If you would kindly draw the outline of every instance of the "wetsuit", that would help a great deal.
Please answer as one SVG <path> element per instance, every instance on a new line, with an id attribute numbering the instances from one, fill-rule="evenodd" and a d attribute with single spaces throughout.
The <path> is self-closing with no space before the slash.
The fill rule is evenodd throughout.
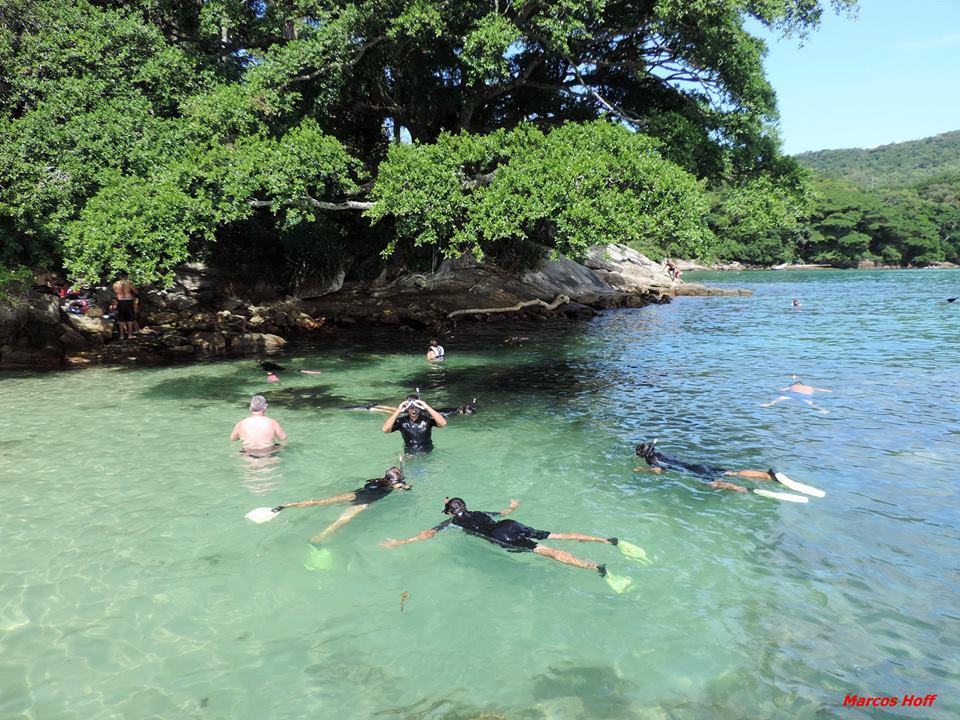
<path id="1" fill-rule="evenodd" d="M 429 452 L 433 449 L 432 440 L 432 429 L 436 424 L 435 420 L 426 413 L 421 413 L 416 423 L 406 414 L 396 418 L 391 431 L 400 431 L 404 439 L 405 451 L 410 452 Z"/>
<path id="2" fill-rule="evenodd" d="M 381 484 L 377 479 L 371 479 L 361 488 L 354 491 L 355 497 L 352 503 L 354 505 L 368 505 L 381 499 L 387 495 L 393 490 L 393 486 Z"/>
<path id="3" fill-rule="evenodd" d="M 549 536 L 549 531 L 534 529 L 510 519 L 495 521 L 492 516 L 500 514 L 478 511 L 468 511 L 460 515 L 456 515 L 432 528 L 435 532 L 439 532 L 452 525 L 456 525 L 471 534 L 479 536 L 512 552 L 533 551 L 539 546 L 532 539 L 542 540 Z"/>
<path id="4" fill-rule="evenodd" d="M 460 415 L 471 414 L 464 411 L 467 406 L 460 406 L 456 407 L 448 407 L 444 408 L 436 409 L 437 412 L 445 418 L 449 417 L 452 415 Z"/>
<path id="5" fill-rule="evenodd" d="M 117 306 L 117 322 L 132 322 L 136 320 L 136 316 L 134 303 L 134 299 L 119 299 Z"/>
<path id="6" fill-rule="evenodd" d="M 713 480 L 726 474 L 727 469 L 707 464 L 697 463 L 689 463 L 672 456 L 656 451 L 646 458 L 645 458 L 651 467 L 659 467 L 670 470 L 676 470 L 689 472 L 709 480 Z"/>

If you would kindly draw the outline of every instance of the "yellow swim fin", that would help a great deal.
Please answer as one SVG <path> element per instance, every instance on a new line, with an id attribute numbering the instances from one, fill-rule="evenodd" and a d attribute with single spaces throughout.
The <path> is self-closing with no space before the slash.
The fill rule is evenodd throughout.
<path id="1" fill-rule="evenodd" d="M 616 544 L 622 555 L 630 559 L 638 562 L 642 564 L 652 564 L 652 562 L 642 548 L 620 538 Z"/>
<path id="2" fill-rule="evenodd" d="M 311 545 L 310 548 L 310 554 L 307 560 L 304 564 L 305 569 L 313 571 L 318 570 L 329 570 L 332 566 L 332 554 L 328 549 Z"/>

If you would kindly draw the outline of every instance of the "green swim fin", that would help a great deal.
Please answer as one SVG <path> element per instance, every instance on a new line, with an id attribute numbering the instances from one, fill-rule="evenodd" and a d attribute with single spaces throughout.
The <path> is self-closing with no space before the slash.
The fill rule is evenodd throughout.
<path id="1" fill-rule="evenodd" d="M 317 570 L 328 570 L 332 568 L 332 554 L 328 549 L 316 546 L 311 544 L 310 549 L 310 554 L 307 561 L 303 564 L 305 568 L 312 571 Z"/>
<path id="2" fill-rule="evenodd" d="M 621 554 L 628 558 L 636 561 L 642 564 L 653 564 L 643 549 L 625 540 L 619 539 L 616 546 L 620 550 Z"/>
<path id="3" fill-rule="evenodd" d="M 625 576 L 619 576 L 607 571 L 606 571 L 603 577 L 612 590 L 618 594 L 621 594 L 627 590 L 632 584 L 632 578 Z"/>

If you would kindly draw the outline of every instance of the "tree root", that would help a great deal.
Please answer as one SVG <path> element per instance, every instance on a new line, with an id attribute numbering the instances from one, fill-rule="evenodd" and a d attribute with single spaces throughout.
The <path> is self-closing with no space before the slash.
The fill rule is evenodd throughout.
<path id="1" fill-rule="evenodd" d="M 518 303 L 514 306 L 494 308 L 479 308 L 458 310 L 448 313 L 447 318 L 450 319 L 462 315 L 487 314 L 517 312 L 527 307 L 538 305 L 542 306 L 546 309 L 551 311 L 562 305 L 570 302 L 570 297 L 560 294 L 549 304 L 543 300 L 537 299 Z"/>

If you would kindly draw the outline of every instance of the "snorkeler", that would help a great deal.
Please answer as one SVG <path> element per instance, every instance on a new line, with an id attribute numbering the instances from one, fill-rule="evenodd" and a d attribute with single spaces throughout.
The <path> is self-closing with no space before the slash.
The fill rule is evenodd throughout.
<path id="1" fill-rule="evenodd" d="M 807 385 L 800 381 L 797 375 L 793 373 L 791 384 L 779 390 L 779 392 L 784 393 L 768 403 L 762 403 L 761 407 L 770 407 L 789 400 L 797 400 L 824 414 L 828 414 L 829 411 L 818 406 L 808 398 L 816 392 L 832 392 L 831 390 L 819 388 Z"/>
<path id="2" fill-rule="evenodd" d="M 389 416 L 382 427 L 382 432 L 389 434 L 399 429 L 403 437 L 406 452 L 429 452 L 433 449 L 432 438 L 432 427 L 444 428 L 448 422 L 445 418 L 416 395 L 409 395 L 405 401 Z"/>
<path id="3" fill-rule="evenodd" d="M 633 582 L 629 579 L 611 575 L 605 565 L 578 558 L 568 552 L 545 546 L 533 541 L 547 539 L 602 543 L 620 547 L 622 554 L 642 562 L 648 562 L 642 549 L 615 538 L 602 538 L 579 533 L 556 533 L 532 528 L 512 520 L 494 520 L 493 516 L 506 516 L 520 506 L 518 501 L 512 499 L 508 508 L 498 512 L 469 511 L 462 498 L 446 498 L 442 513 L 453 516 L 430 529 L 423 531 L 417 535 L 403 540 L 387 540 L 380 544 L 387 548 L 431 538 L 452 525 L 458 526 L 468 533 L 481 537 L 512 552 L 530 551 L 568 565 L 596 571 L 620 593 Z"/>
<path id="4" fill-rule="evenodd" d="M 257 366 L 268 373 L 266 378 L 268 382 L 279 382 L 280 380 L 278 373 L 282 371 L 286 371 L 285 367 L 273 362 L 257 359 Z M 314 370 L 306 370 L 302 369 L 298 371 L 304 374 L 317 375 L 322 373 L 322 371 Z"/>
<path id="5" fill-rule="evenodd" d="M 245 517 L 259 524 L 273 519 L 280 511 L 290 508 L 300 508 L 326 505 L 343 502 L 352 502 L 351 507 L 347 508 L 337 520 L 320 533 L 312 538 L 310 542 L 315 544 L 322 541 L 373 503 L 385 497 L 396 489 L 410 490 L 411 486 L 405 482 L 403 473 L 398 467 L 392 467 L 385 472 L 384 477 L 368 480 L 362 487 L 350 492 L 323 499 L 301 501 L 277 506 L 273 508 L 257 508 L 249 512 Z"/>
<path id="6" fill-rule="evenodd" d="M 767 471 L 747 469 L 741 470 L 731 470 L 704 463 L 690 463 L 657 451 L 655 447 L 657 440 L 636 445 L 635 454 L 646 461 L 648 465 L 634 468 L 634 472 L 649 472 L 659 474 L 666 470 L 672 470 L 689 473 L 702 478 L 710 486 L 717 489 L 724 489 L 744 493 L 748 492 L 748 488 L 721 480 L 720 477 L 735 477 L 763 481 L 775 481 L 794 490 L 821 498 L 826 494 L 817 488 L 800 483 L 773 469 Z M 806 497 L 784 493 L 778 493 L 755 488 L 754 493 L 777 499 L 794 502 L 808 502 Z"/>

